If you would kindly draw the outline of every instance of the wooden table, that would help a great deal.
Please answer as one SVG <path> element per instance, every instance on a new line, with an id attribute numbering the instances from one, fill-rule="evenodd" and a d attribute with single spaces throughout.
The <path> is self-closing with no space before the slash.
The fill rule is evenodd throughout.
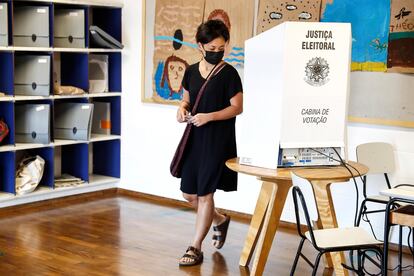
<path id="1" fill-rule="evenodd" d="M 261 191 L 259 195 L 240 259 L 239 264 L 242 266 L 248 266 L 256 246 L 257 248 L 251 271 L 251 275 L 262 275 L 273 240 L 279 223 L 281 214 L 290 188 L 292 185 L 290 172 L 294 171 L 300 177 L 308 179 L 312 184 L 314 191 L 319 215 L 319 219 L 316 223 L 317 228 L 322 229 L 337 227 L 337 221 L 334 209 L 330 187 L 332 183 L 339 182 L 347 182 L 351 177 L 349 171 L 342 167 L 294 168 L 287 168 L 269 169 L 239 164 L 239 158 L 234 158 L 226 162 L 227 167 L 236 172 L 256 176 L 262 183 Z M 345 261 L 343 253 L 332 253 L 326 257 L 327 262 L 326 265 L 334 268 L 336 275 L 348 275 L 347 271 L 343 269 L 341 263 Z M 367 173 L 368 168 L 361 164 L 353 162 L 348 163 L 355 167 L 362 176 Z M 359 175 L 354 169 L 350 168 L 355 177 Z"/>

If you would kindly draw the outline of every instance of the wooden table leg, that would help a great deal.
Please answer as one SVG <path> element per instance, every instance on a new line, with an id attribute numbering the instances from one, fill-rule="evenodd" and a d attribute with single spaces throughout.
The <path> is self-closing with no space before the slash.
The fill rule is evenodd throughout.
<path id="1" fill-rule="evenodd" d="M 263 224 L 262 229 L 259 240 L 257 245 L 257 249 L 253 263 L 253 266 L 251 271 L 251 275 L 262 275 L 264 270 L 265 266 L 272 244 L 275 234 L 279 224 L 280 218 L 286 199 L 289 189 L 292 184 L 290 180 L 277 180 L 277 183 L 273 183 L 273 187 L 270 200 L 268 206 Z"/>
<path id="2" fill-rule="evenodd" d="M 317 223 L 319 228 L 324 229 L 334 228 L 338 227 L 336 216 L 334 209 L 330 187 L 332 181 L 311 181 L 314 190 L 318 211 L 319 215 L 319 219 Z M 348 271 L 343 268 L 341 264 L 345 262 L 345 258 L 343 252 L 338 252 L 336 253 L 330 253 L 330 257 L 331 258 L 327 257 L 327 262 L 328 266 L 332 265 L 335 271 L 335 276 L 344 275 L 348 276 L 349 275 Z"/>
<path id="3" fill-rule="evenodd" d="M 260 234 L 262 223 L 264 219 L 265 215 L 271 196 L 274 184 L 267 182 L 263 182 L 261 189 L 251 221 L 248 232 L 239 262 L 239 266 L 248 266 L 252 256 L 258 239 Z"/>

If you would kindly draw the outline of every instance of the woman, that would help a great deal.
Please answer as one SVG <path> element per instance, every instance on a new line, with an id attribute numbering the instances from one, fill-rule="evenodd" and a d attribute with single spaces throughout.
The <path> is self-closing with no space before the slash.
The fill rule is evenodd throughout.
<path id="1" fill-rule="evenodd" d="M 201 61 L 188 67 L 186 71 L 182 82 L 184 90 L 183 97 L 177 112 L 177 120 L 182 123 L 186 122 L 194 125 L 191 132 L 184 157 L 182 171 L 181 189 L 183 196 L 197 210 L 196 231 L 193 241 L 179 262 L 180 265 L 187 266 L 200 264 L 203 260 L 202 243 L 209 230 L 210 226 L 214 221 L 213 245 L 219 250 L 224 244 L 230 219 L 229 216 L 221 214 L 215 209 L 214 196 L 216 189 L 227 191 L 235 191 L 237 187 L 237 174 L 225 167 L 225 161 L 237 156 L 235 133 L 235 117 L 242 112 L 243 98 L 241 81 L 237 71 L 231 65 L 227 64 L 209 80 L 198 106 L 196 114 L 189 113 L 195 102 L 198 92 L 212 70 L 223 62 L 224 51 L 229 41 L 229 31 L 223 22 L 218 20 L 209 20 L 198 27 L 196 37 L 197 44 L 203 56 Z"/>

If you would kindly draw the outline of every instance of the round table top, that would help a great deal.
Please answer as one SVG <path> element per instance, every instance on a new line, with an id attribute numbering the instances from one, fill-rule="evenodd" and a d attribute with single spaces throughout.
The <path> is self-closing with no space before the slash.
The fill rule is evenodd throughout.
<path id="1" fill-rule="evenodd" d="M 293 172 L 299 176 L 308 180 L 337 180 L 344 181 L 352 177 L 349 171 L 342 166 L 308 167 L 302 167 L 282 168 L 272 169 L 240 164 L 239 162 L 239 158 L 232 158 L 225 163 L 227 167 L 234 171 L 270 180 L 274 179 L 277 180 L 291 180 L 291 172 Z M 365 175 L 368 171 L 368 167 L 360 163 L 348 161 L 349 166 L 348 167 L 351 171 L 354 177 Z"/>

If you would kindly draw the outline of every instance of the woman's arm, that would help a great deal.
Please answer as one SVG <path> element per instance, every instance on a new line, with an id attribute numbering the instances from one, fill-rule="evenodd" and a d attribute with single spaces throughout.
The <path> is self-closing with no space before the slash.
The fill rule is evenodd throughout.
<path id="1" fill-rule="evenodd" d="M 238 115 L 242 113 L 243 109 L 243 94 L 244 93 L 240 92 L 233 96 L 230 100 L 230 106 L 219 111 L 208 113 L 199 113 L 191 118 L 190 121 L 192 123 L 196 126 L 198 127 L 203 125 L 211 121 L 226 120 L 237 116 Z"/>
<path id="2" fill-rule="evenodd" d="M 187 121 L 186 116 L 188 115 L 190 106 L 190 100 L 189 93 L 187 90 L 183 89 L 183 96 L 178 109 L 177 112 L 177 121 L 181 123 L 185 122 Z"/>

